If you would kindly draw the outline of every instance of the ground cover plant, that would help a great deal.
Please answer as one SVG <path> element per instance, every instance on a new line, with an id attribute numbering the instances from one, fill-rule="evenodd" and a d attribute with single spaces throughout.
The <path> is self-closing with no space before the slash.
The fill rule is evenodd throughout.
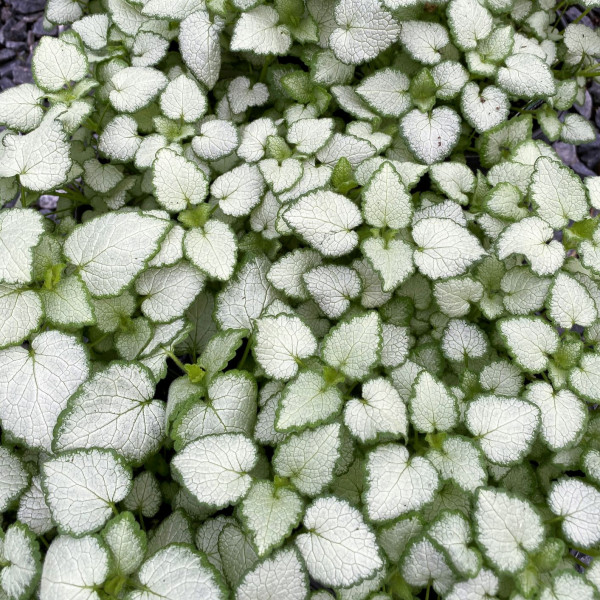
<path id="1" fill-rule="evenodd" d="M 410 0 L 149 0 L 145 2 L 48 0 L 46 21 L 69 26 L 58 38 L 43 37 L 32 58 L 35 82 L 0 93 L 0 199 L 12 208 L 0 210 L 0 600 L 310 599 L 587 600 L 600 595 L 600 563 L 580 560 L 598 555 L 600 536 L 600 351 L 600 178 L 581 179 L 561 163 L 548 141 L 587 142 L 596 134 L 587 120 L 567 110 L 582 99 L 589 78 L 599 76 L 600 36 L 580 21 L 558 28 L 552 0 L 455 0 L 427 3 Z M 38 211 L 39 197 L 47 192 L 60 197 L 55 212 Z"/>

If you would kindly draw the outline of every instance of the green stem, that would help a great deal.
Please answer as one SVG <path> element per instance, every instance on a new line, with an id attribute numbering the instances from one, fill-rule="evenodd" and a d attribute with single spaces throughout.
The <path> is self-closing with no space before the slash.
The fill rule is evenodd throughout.
<path id="1" fill-rule="evenodd" d="M 555 29 L 568 9 L 569 7 L 569 2 L 567 1 L 562 11 L 558 16 L 554 23 L 550 33 L 552 33 Z M 558 6 L 562 6 L 563 2 L 562 4 Z M 558 12 L 558 8 L 557 6 L 557 10 Z"/>
<path id="2" fill-rule="evenodd" d="M 576 24 L 578 23 L 584 18 L 592 11 L 593 7 L 590 7 L 585 10 L 585 11 L 581 13 L 579 17 L 573 21 L 572 22 L 571 24 Z"/>
<path id="3" fill-rule="evenodd" d="M 99 134 L 100 130 L 99 125 L 95 123 L 92 119 L 88 117 L 85 122 L 85 126 L 89 129 L 95 133 Z"/>
<path id="4" fill-rule="evenodd" d="M 101 342 L 107 337 L 111 334 L 107 332 L 108 333 L 103 334 L 102 336 L 90 344 L 89 343 L 88 348 L 92 348 Z"/>
<path id="5" fill-rule="evenodd" d="M 600 69 L 596 68 L 595 68 L 591 70 L 584 70 L 576 73 L 575 76 L 589 77 L 593 77 L 600 76 Z"/>
<path id="6" fill-rule="evenodd" d="M 76 204 L 88 204 L 88 199 L 84 195 L 77 191 L 72 189 L 68 189 L 62 192 L 57 191 L 53 192 L 53 195 L 66 198 L 70 200 Z"/>
<path id="7" fill-rule="evenodd" d="M 570 555 L 570 558 L 576 562 L 579 565 L 585 568 L 588 568 L 589 566 L 589 565 L 583 562 L 583 561 L 572 555 Z"/>
<path id="8" fill-rule="evenodd" d="M 583 554 L 594 557 L 599 557 L 600 555 L 600 551 L 591 549 L 584 549 L 577 547 L 571 546 L 570 548 L 582 554 Z"/>
<path id="9" fill-rule="evenodd" d="M 175 363 L 183 372 L 186 372 L 185 367 L 185 366 L 181 360 L 172 352 L 168 350 L 163 348 L 165 352 Z"/>
<path id="10" fill-rule="evenodd" d="M 263 83 L 266 79 L 267 73 L 268 68 L 271 63 L 273 59 L 273 55 L 268 55 L 265 59 L 259 77 L 259 82 Z"/>
<path id="11" fill-rule="evenodd" d="M 560 522 L 565 518 L 562 516 L 557 516 L 553 518 L 545 521 L 545 524 L 551 524 L 559 522 Z"/>
<path id="12" fill-rule="evenodd" d="M 241 358 L 238 365 L 237 364 L 237 368 L 242 368 L 249 354 L 251 346 L 251 342 L 250 338 L 249 338 Z"/>
<path id="13" fill-rule="evenodd" d="M 431 587 L 431 583 L 428 583 L 426 590 L 425 600 L 429 600 Z"/>

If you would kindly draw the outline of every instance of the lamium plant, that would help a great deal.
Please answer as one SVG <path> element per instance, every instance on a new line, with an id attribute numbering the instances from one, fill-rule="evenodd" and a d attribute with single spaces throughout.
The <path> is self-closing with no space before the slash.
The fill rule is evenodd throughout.
<path id="1" fill-rule="evenodd" d="M 0 283 L 0 600 L 408 600 L 415 598 L 458 600 L 593 600 L 600 591 L 600 463 L 600 190 L 600 178 L 581 178 L 562 163 L 549 142 L 585 143 L 596 137 L 592 125 L 570 108 L 583 102 L 588 80 L 599 77 L 600 36 L 580 18 L 565 27 L 552 0 L 103 0 L 48 0 L 46 25 L 64 25 L 60 37 L 42 37 L 31 62 L 35 80 L 0 93 Z M 59 197 L 55 210 L 40 209 L 43 194 Z"/>

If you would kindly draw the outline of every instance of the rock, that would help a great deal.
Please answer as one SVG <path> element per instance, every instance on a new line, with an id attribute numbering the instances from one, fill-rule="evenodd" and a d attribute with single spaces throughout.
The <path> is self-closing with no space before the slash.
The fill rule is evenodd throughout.
<path id="1" fill-rule="evenodd" d="M 600 108 L 596 110 L 595 117 L 595 122 L 596 126 L 600 129 Z"/>
<path id="2" fill-rule="evenodd" d="M 573 171 L 582 177 L 595 176 L 598 174 L 590 169 L 581 162 L 578 161 L 570 165 Z"/>
<path id="3" fill-rule="evenodd" d="M 23 15 L 22 17 L 22 21 L 29 24 L 33 23 L 39 19 L 41 17 L 43 17 L 44 13 L 42 12 L 35 12 L 37 13 L 32 13 L 27 15 Z"/>
<path id="4" fill-rule="evenodd" d="M 19 42 L 23 42 L 26 40 L 27 32 L 27 23 L 13 19 L 12 19 L 3 26 L 2 31 L 5 41 Z"/>
<path id="5" fill-rule="evenodd" d="M 21 14 L 28 14 L 36 12 L 43 11 L 45 7 L 45 0 L 8 0 L 8 3 L 11 4 L 15 12 Z"/>
<path id="6" fill-rule="evenodd" d="M 10 79 L 6 77 L 2 77 L 1 79 L 0 77 L 0 90 L 4 90 L 13 87 L 13 81 Z"/>
<path id="7" fill-rule="evenodd" d="M 593 80 L 589 88 L 589 91 L 596 105 L 600 104 L 600 84 Z"/>
<path id="8" fill-rule="evenodd" d="M 590 120 L 592 116 L 593 103 L 591 94 L 587 89 L 585 95 L 585 100 L 583 105 L 574 104 L 573 106 L 578 113 L 588 120 Z"/>
<path id="9" fill-rule="evenodd" d="M 569 23 L 579 18 L 583 11 L 575 6 L 568 9 L 566 13 L 567 21 Z M 594 29 L 594 24 L 592 20 L 589 16 L 585 16 L 580 22 L 581 23 L 593 29 Z"/>
<path id="10" fill-rule="evenodd" d="M 578 154 L 581 161 L 589 168 L 595 171 L 600 164 L 600 138 L 597 133 L 596 138 L 593 142 L 579 146 L 578 149 Z"/>
<path id="11" fill-rule="evenodd" d="M 562 142 L 554 142 L 553 147 L 556 152 L 561 159 L 566 165 L 570 166 L 577 162 L 578 162 L 576 148 L 573 144 L 569 144 Z"/>
<path id="12" fill-rule="evenodd" d="M 8 76 L 9 77 L 11 77 L 12 71 L 14 65 L 11 61 L 11 63 L 0 65 L 0 78 Z"/>
<path id="13" fill-rule="evenodd" d="M 12 77 L 15 84 L 16 85 L 24 83 L 28 83 L 33 82 L 31 71 L 29 68 L 21 65 L 14 65 L 12 72 Z"/>
<path id="14" fill-rule="evenodd" d="M 2 64 L 12 59 L 16 56 L 16 54 L 13 50 L 7 49 L 3 49 L 1 50 L 0 51 L 0 64 Z"/>
<path id="15" fill-rule="evenodd" d="M 57 27 L 55 27 L 50 31 L 46 31 L 43 26 L 44 20 L 43 16 L 36 21 L 32 30 L 36 37 L 41 37 L 44 35 L 57 35 L 58 31 Z"/>
<path id="16" fill-rule="evenodd" d="M 48 195 L 41 195 L 38 200 L 38 203 L 41 209 L 46 210 L 53 210 L 56 208 L 58 201 L 58 196 Z"/>
<path id="17" fill-rule="evenodd" d="M 27 53 L 28 49 L 27 43 L 23 41 L 24 42 L 19 42 L 9 41 L 5 43 L 5 45 L 8 49 L 12 50 L 19 54 Z"/>

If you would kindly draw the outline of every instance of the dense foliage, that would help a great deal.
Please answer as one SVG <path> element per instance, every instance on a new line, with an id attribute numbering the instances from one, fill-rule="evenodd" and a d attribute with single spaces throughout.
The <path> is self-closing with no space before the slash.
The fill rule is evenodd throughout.
<path id="1" fill-rule="evenodd" d="M 0 210 L 0 525 L 0 600 L 179 600 L 235 598 L 241 600 L 384 600 L 409 598 L 587 600 L 600 594 L 600 562 L 578 571 L 572 549 L 596 557 L 600 540 L 600 370 L 600 178 L 581 179 L 563 165 L 547 141 L 585 142 L 595 137 L 589 122 L 567 109 L 583 99 L 587 78 L 599 75 L 600 35 L 579 22 L 558 28 L 553 0 L 274 0 L 48 1 L 47 22 L 70 25 L 58 38 L 43 37 L 32 60 L 35 81 L 0 93 L 0 199 L 17 206 Z M 60 197 L 55 212 L 37 211 L 41 193 Z"/>

